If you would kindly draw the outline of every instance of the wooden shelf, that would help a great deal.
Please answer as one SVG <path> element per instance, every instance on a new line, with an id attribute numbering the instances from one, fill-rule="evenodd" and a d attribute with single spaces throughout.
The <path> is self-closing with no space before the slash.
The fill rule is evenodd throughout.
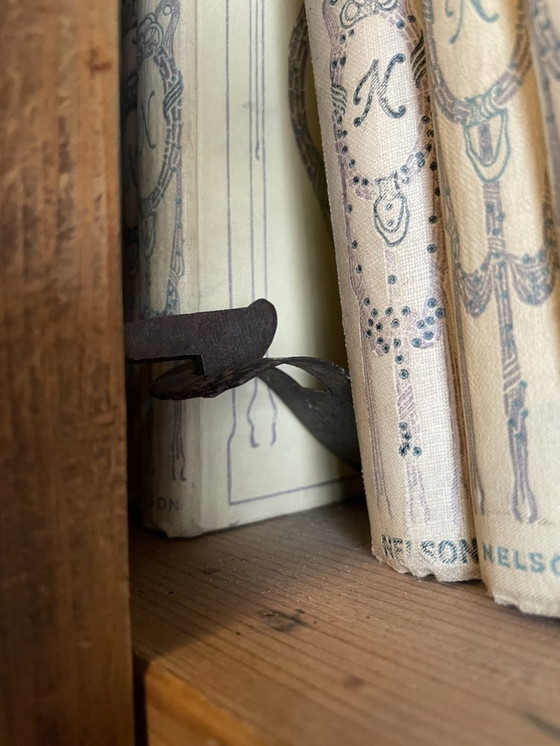
<path id="1" fill-rule="evenodd" d="M 305 746 L 367 746 L 395 744 L 532 744 L 551 744 L 560 740 L 560 624 L 556 621 L 525 616 L 513 609 L 496 606 L 479 583 L 445 584 L 398 574 L 370 557 L 367 516 L 363 504 L 346 503 L 191 540 L 169 540 L 135 527 L 131 536 L 131 592 L 133 647 L 140 706 L 150 746 L 293 744 Z"/>

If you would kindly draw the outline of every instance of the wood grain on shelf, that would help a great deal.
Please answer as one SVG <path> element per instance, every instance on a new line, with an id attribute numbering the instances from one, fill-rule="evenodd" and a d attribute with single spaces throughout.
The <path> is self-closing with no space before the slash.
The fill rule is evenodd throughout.
<path id="1" fill-rule="evenodd" d="M 363 507 L 350 502 L 191 540 L 169 540 L 138 528 L 133 530 L 131 595 L 133 645 L 140 678 L 167 674 L 166 687 L 159 687 L 157 704 L 151 700 L 148 684 L 148 744 L 183 742 L 164 739 L 168 726 L 203 729 L 204 710 L 182 705 L 177 693 L 185 686 L 207 705 L 231 716 L 229 733 L 212 731 L 209 714 L 207 737 L 192 744 L 295 744 L 305 746 L 370 746 L 374 744 L 440 744 L 545 745 L 560 741 L 560 624 L 556 621 L 525 616 L 513 609 L 495 605 L 479 583 L 445 584 L 398 574 L 370 557 L 366 512 Z M 241 737 L 236 724 L 255 735 Z"/>
<path id="2" fill-rule="evenodd" d="M 132 743 L 132 691 L 128 605 L 124 441 L 124 409 L 118 196 L 118 0 L 5 2 L 1 23 L 0 109 L 3 118 L 0 139 L 0 364 L 2 387 L 0 418 L 0 743 L 12 746 L 128 745 Z"/>
<path id="3" fill-rule="evenodd" d="M 137 701 L 141 712 L 138 733 L 149 734 L 149 746 L 207 746 L 226 743 L 232 746 L 272 746 L 273 740 L 263 737 L 252 727 L 227 711 L 216 706 L 201 694 L 200 690 L 154 663 L 148 664 L 137 658 L 134 665 L 137 682 Z"/>

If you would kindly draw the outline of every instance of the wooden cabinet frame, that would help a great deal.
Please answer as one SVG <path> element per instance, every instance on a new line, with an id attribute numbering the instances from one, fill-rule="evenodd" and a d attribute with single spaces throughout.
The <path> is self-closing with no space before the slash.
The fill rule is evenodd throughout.
<path id="1" fill-rule="evenodd" d="M 6 746 L 127 745 L 133 743 L 125 484 L 125 431 L 120 277 L 118 125 L 118 0 L 62 0 L 4 3 L 1 26 L 0 111 L 2 115 L 0 142 L 0 367 L 3 392 L 0 407 L 0 742 Z"/>

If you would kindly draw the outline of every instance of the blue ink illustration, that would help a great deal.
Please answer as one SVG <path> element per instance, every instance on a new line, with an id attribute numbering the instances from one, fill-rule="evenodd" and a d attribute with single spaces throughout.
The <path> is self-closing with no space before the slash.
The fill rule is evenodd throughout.
<path id="1" fill-rule="evenodd" d="M 160 160 L 153 179 L 140 187 L 140 229 L 139 244 L 142 254 L 142 289 L 141 312 L 144 317 L 181 313 L 178 285 L 185 272 L 184 257 L 182 213 L 183 190 L 181 160 L 181 144 L 183 124 L 183 78 L 174 58 L 174 36 L 179 22 L 180 10 L 179 0 L 162 0 L 153 11 L 139 21 L 137 30 L 138 76 L 147 75 L 147 68 L 151 67 L 155 88 L 144 87 L 138 104 L 139 118 L 138 156 L 141 161 L 144 147 L 148 147 Z M 159 230 L 159 211 L 170 188 L 174 191 L 175 214 L 171 242 L 166 294 L 162 305 L 160 300 L 153 297 L 152 284 L 154 251 L 164 250 L 164 236 L 170 232 Z M 176 402 L 173 406 L 173 432 L 171 454 L 171 479 L 184 481 L 186 468 L 183 417 L 184 404 Z"/>
<path id="2" fill-rule="evenodd" d="M 445 13 L 447 17 L 452 17 L 457 16 L 457 26 L 455 31 L 449 40 L 449 44 L 455 44 L 459 37 L 463 25 L 463 21 L 465 0 L 446 0 L 445 7 Z M 484 9 L 483 0 L 468 0 L 474 10 L 481 19 L 488 23 L 493 23 L 499 19 L 498 13 L 489 13 Z"/>
<path id="3" fill-rule="evenodd" d="M 422 471 L 422 456 L 425 451 L 415 395 L 415 382 L 410 363 L 412 357 L 437 345 L 443 345 L 449 358 L 445 321 L 447 300 L 442 294 L 441 279 L 444 275 L 445 252 L 436 248 L 443 243 L 442 227 L 438 218 L 439 192 L 433 149 L 433 129 L 426 73 L 426 59 L 422 31 L 414 16 L 406 12 L 406 3 L 347 0 L 339 9 L 336 0 L 323 0 L 323 16 L 331 40 L 330 73 L 333 130 L 338 155 L 345 212 L 350 280 L 358 304 L 364 345 L 377 359 L 389 356 L 392 360 L 398 419 L 398 448 L 406 475 L 408 519 L 428 523 L 431 517 Z M 411 75 L 417 90 L 418 102 L 408 154 L 395 170 L 385 174 L 371 174 L 360 162 L 361 149 L 354 147 L 358 131 L 365 129 L 374 105 L 386 116 L 388 123 L 408 117 L 407 104 L 390 105 L 387 96 L 389 84 L 401 68 L 404 75 Z M 423 249 L 429 273 L 424 304 L 420 309 L 404 302 L 395 251 L 401 251 L 408 236 L 413 209 L 407 197 L 408 186 L 429 168 L 434 198 L 434 214 L 427 217 L 431 239 Z M 356 82 L 349 73 L 353 38 L 360 33 L 362 23 L 373 16 L 377 16 L 376 23 L 385 23 L 403 38 L 407 52 L 394 52 L 381 77 L 377 56 L 366 72 Z M 377 499 L 381 510 L 392 516 L 393 509 L 385 481 L 385 472 L 380 460 L 380 433 L 372 410 L 372 368 L 364 359 L 363 372 L 365 383 Z M 385 296 L 379 299 L 371 296 L 359 256 L 369 250 L 368 231 L 377 232 L 384 247 L 379 266 L 386 276 Z M 449 505 L 455 520 L 459 517 L 460 464 L 454 464 L 453 487 Z M 372 207 L 370 227 L 353 220 L 355 205 L 364 200 L 369 201 Z M 450 422 L 451 430 L 455 432 L 456 422 Z"/>
<path id="4" fill-rule="evenodd" d="M 485 221 L 486 245 L 481 261 L 476 269 L 467 272 L 461 261 L 460 241 L 454 217 L 449 186 L 446 193 L 454 267 L 454 278 L 462 304 L 468 314 L 475 319 L 483 315 L 493 298 L 498 318 L 504 415 L 513 480 L 510 504 L 512 514 L 518 522 L 535 522 L 539 515 L 537 499 L 530 485 L 528 462 L 529 452 L 526 419 L 529 413 L 526 404 L 527 383 L 523 377 L 518 355 L 514 317 L 515 301 L 534 306 L 544 303 L 552 292 L 558 265 L 556 250 L 556 235 L 552 218 L 551 203 L 547 183 L 543 208 L 543 244 L 537 252 L 519 257 L 508 251 L 504 231 L 507 218 L 502 205 L 500 180 L 508 164 L 510 153 L 507 125 L 507 106 L 520 88 L 530 64 L 529 43 L 522 4 L 517 5 L 517 40 L 508 67 L 499 73 L 495 82 L 476 98 L 457 99 L 448 86 L 439 61 L 432 25 L 434 20 L 432 0 L 424 0 L 424 12 L 428 45 L 434 76 L 434 97 L 441 113 L 450 121 L 462 127 L 465 133 L 465 149 L 481 185 L 480 205 Z M 483 514 L 487 509 L 480 484 L 476 483 L 472 486 L 479 498 L 478 510 Z M 476 461 L 476 449 L 471 440 L 471 450 Z M 473 429 L 472 420 L 467 423 L 468 431 Z M 464 345 L 459 327 L 460 345 Z M 467 418 L 473 416 L 467 409 Z"/>

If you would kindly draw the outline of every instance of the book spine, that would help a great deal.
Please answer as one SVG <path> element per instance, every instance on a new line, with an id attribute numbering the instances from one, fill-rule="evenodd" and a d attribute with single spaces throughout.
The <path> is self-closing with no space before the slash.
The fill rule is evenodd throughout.
<path id="1" fill-rule="evenodd" d="M 245 306 L 262 296 L 275 304 L 280 322 L 270 355 L 314 355 L 343 362 L 342 330 L 335 302 L 336 282 L 334 259 L 329 255 L 329 227 L 325 217 L 322 157 L 315 143 L 306 70 L 307 49 L 301 0 L 273 4 L 265 1 L 207 3 L 200 0 L 139 0 L 137 9 L 138 89 L 137 123 L 138 135 L 140 225 L 138 243 L 139 314 L 149 316 Z M 170 534 L 187 536 L 323 504 L 342 497 L 356 477 L 310 435 L 261 380 L 257 380 L 214 399 L 173 403 L 153 401 L 146 405 L 142 428 L 148 440 L 143 514 L 145 522 Z"/>
<path id="2" fill-rule="evenodd" d="M 410 2 L 338 2 L 331 0 L 306 0 L 306 5 L 335 240 L 343 316 L 375 555 L 396 569 L 420 575 L 434 574 L 440 580 L 460 580 L 479 576 L 471 506 L 467 494 L 462 430 L 459 418 L 455 351 L 451 344 L 454 334 L 441 214 L 441 197 L 434 151 L 432 115 L 427 84 L 424 38 Z"/>
<path id="3" fill-rule="evenodd" d="M 559 6 L 557 0 L 526 0 L 530 33 L 531 37 L 533 62 L 535 66 L 544 132 L 546 139 L 553 208 L 556 226 L 560 225 L 560 31 L 558 21 Z"/>
<path id="4" fill-rule="evenodd" d="M 129 102 L 123 139 L 125 151 L 123 182 L 125 194 L 125 306 L 127 319 L 201 311 L 198 288 L 199 254 L 194 248 L 198 243 L 197 177 L 198 173 L 197 127 L 198 87 L 193 84 L 196 67 L 196 0 L 127 0 L 124 7 L 125 37 L 122 60 L 130 69 L 128 91 Z M 144 523 L 172 535 L 195 535 L 202 532 L 203 519 L 200 502 L 196 496 L 201 494 L 200 447 L 201 401 L 165 403 L 150 399 L 149 384 L 165 366 L 158 365 L 130 371 L 132 400 L 137 408 L 129 433 L 129 475 Z M 126 226 L 128 206 L 130 228 Z M 137 99 L 132 102 L 133 88 Z"/>
<path id="5" fill-rule="evenodd" d="M 462 354 L 465 423 L 468 431 L 475 516 L 482 576 L 495 600 L 537 614 L 560 615 L 560 429 L 560 340 L 557 233 L 554 222 L 543 115 L 540 108 L 525 3 L 495 3 L 491 13 L 475 3 L 464 15 L 442 12 L 438 3 L 423 0 L 423 14 L 432 103 L 436 112 L 437 138 L 448 248 L 453 272 L 460 350 Z"/>

